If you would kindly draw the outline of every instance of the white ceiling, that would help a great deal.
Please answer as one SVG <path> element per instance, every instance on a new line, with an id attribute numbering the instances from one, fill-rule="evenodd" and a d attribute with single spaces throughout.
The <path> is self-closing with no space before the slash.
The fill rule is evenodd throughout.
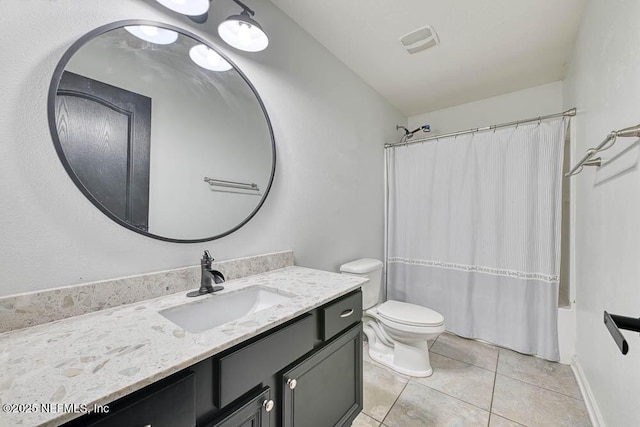
<path id="1" fill-rule="evenodd" d="M 583 12 L 585 0 L 351 0 L 270 0 L 377 91 L 407 116 L 436 110 L 563 79 L 566 65 L 570 60 L 574 43 Z M 399 37 L 428 24 L 434 28 L 440 39 L 440 44 L 434 48 L 412 55 L 407 53 L 399 41 Z"/>

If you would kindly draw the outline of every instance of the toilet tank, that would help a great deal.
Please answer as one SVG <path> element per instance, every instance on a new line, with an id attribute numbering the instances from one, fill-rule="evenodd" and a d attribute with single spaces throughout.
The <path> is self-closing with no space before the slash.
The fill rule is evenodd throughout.
<path id="1" fill-rule="evenodd" d="M 382 287 L 382 273 L 383 263 L 379 260 L 366 258 L 353 261 L 342 265 L 340 268 L 341 273 L 369 278 L 369 282 L 365 283 L 362 287 L 363 299 L 363 309 L 368 309 L 378 304 L 381 295 Z"/>

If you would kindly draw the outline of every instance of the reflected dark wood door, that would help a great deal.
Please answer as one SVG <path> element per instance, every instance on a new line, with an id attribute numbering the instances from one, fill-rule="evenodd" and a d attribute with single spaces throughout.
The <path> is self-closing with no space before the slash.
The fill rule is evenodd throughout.
<path id="1" fill-rule="evenodd" d="M 151 104 L 151 98 L 69 72 L 64 72 L 58 90 L 56 100 L 56 122 L 61 146 L 68 163 L 84 188 L 99 204 L 100 208 L 141 230 L 148 231 Z"/>

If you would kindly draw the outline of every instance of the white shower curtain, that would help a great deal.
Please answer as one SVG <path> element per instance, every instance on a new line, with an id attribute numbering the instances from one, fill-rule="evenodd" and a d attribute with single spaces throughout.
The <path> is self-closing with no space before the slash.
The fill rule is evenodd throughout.
<path id="1" fill-rule="evenodd" d="M 388 298 L 419 304 L 443 313 L 447 330 L 465 337 L 482 339 L 523 353 L 539 355 L 549 360 L 559 360 L 557 324 L 560 253 L 561 197 L 563 150 L 565 127 L 562 118 L 554 121 L 446 138 L 386 149 L 388 197 L 387 288 Z"/>

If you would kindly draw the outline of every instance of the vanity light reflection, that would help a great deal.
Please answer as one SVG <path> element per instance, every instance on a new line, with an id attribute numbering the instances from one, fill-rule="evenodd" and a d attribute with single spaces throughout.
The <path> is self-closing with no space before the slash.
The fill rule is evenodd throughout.
<path id="1" fill-rule="evenodd" d="M 155 44 L 162 45 L 168 45 L 174 43 L 178 37 L 178 33 L 174 31 L 147 25 L 141 25 L 137 26 L 125 26 L 124 29 L 139 39 Z"/>
<path id="2" fill-rule="evenodd" d="M 189 55 L 193 62 L 199 66 L 208 70 L 215 71 L 225 71 L 229 70 L 233 67 L 217 53 L 212 49 L 202 44 L 199 44 L 192 47 L 189 52 Z"/>

